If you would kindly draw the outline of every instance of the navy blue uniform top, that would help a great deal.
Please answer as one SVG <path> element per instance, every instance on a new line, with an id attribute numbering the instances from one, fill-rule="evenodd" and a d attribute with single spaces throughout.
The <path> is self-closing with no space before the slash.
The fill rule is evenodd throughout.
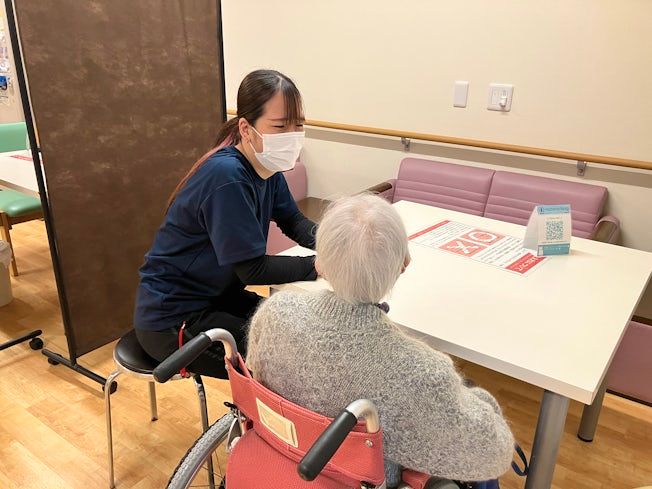
<path id="1" fill-rule="evenodd" d="M 141 281 L 137 292 L 134 325 L 137 329 L 160 330 L 180 325 L 189 314 L 209 307 L 212 300 L 229 287 L 245 287 L 234 272 L 234 264 L 265 255 L 270 220 L 281 221 L 299 213 L 298 209 L 282 174 L 277 173 L 265 180 L 259 176 L 243 154 L 233 146 L 221 149 L 208 159 L 189 180 L 176 197 L 155 237 L 153 245 L 145 257 L 145 262 L 140 271 Z"/>

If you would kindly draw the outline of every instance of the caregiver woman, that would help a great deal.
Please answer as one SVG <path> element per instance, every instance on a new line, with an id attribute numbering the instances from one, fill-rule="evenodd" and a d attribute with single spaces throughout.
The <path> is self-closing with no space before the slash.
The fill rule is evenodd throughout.
<path id="1" fill-rule="evenodd" d="M 240 351 L 245 352 L 248 321 L 262 297 L 245 290 L 246 285 L 283 283 L 317 279 L 313 257 L 286 257 L 265 255 L 270 220 L 276 222 L 283 232 L 302 246 L 314 248 L 316 225 L 299 212 L 281 172 L 293 169 L 304 141 L 302 100 L 297 87 L 287 76 L 273 70 L 258 70 L 246 75 L 239 88 L 237 99 L 238 115 L 223 126 L 216 141 L 216 147 L 195 163 L 171 195 L 165 217 L 141 268 L 134 317 L 134 324 L 139 342 L 150 356 L 161 362 L 179 348 L 180 340 L 186 342 L 200 332 L 217 327 L 227 329 L 234 335 Z M 191 372 L 226 379 L 222 345 L 215 344 L 187 368 Z"/>

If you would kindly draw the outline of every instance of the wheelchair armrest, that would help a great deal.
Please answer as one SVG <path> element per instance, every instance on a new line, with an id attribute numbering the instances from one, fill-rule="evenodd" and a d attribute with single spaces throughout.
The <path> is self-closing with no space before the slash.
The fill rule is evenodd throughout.
<path id="1" fill-rule="evenodd" d="M 591 235 L 591 239 L 606 243 L 614 244 L 618 240 L 620 229 L 620 222 L 615 216 L 604 216 L 597 222 Z"/>

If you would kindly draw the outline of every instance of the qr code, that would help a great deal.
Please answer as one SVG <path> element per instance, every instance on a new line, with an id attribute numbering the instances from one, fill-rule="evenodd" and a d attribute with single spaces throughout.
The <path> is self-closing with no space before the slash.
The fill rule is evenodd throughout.
<path id="1" fill-rule="evenodd" d="M 558 241 L 563 239 L 563 221 L 546 221 L 546 232 L 545 236 L 547 241 Z"/>

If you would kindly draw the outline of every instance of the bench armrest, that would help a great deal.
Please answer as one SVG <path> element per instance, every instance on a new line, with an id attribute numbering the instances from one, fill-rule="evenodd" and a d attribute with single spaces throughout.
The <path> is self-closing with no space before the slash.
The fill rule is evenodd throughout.
<path id="1" fill-rule="evenodd" d="M 393 203 L 396 179 L 390 179 L 392 180 L 385 181 L 368 188 L 363 192 L 375 194 L 387 200 L 391 203 Z"/>
<path id="2" fill-rule="evenodd" d="M 618 240 L 620 229 L 620 222 L 615 216 L 604 216 L 597 222 L 591 235 L 591 239 L 606 243 L 614 244 Z"/>
<path id="3" fill-rule="evenodd" d="M 329 205 L 332 204 L 330 200 L 321 199 L 312 197 L 307 197 L 296 202 L 298 208 L 303 215 L 314 222 L 319 223 Z"/>

